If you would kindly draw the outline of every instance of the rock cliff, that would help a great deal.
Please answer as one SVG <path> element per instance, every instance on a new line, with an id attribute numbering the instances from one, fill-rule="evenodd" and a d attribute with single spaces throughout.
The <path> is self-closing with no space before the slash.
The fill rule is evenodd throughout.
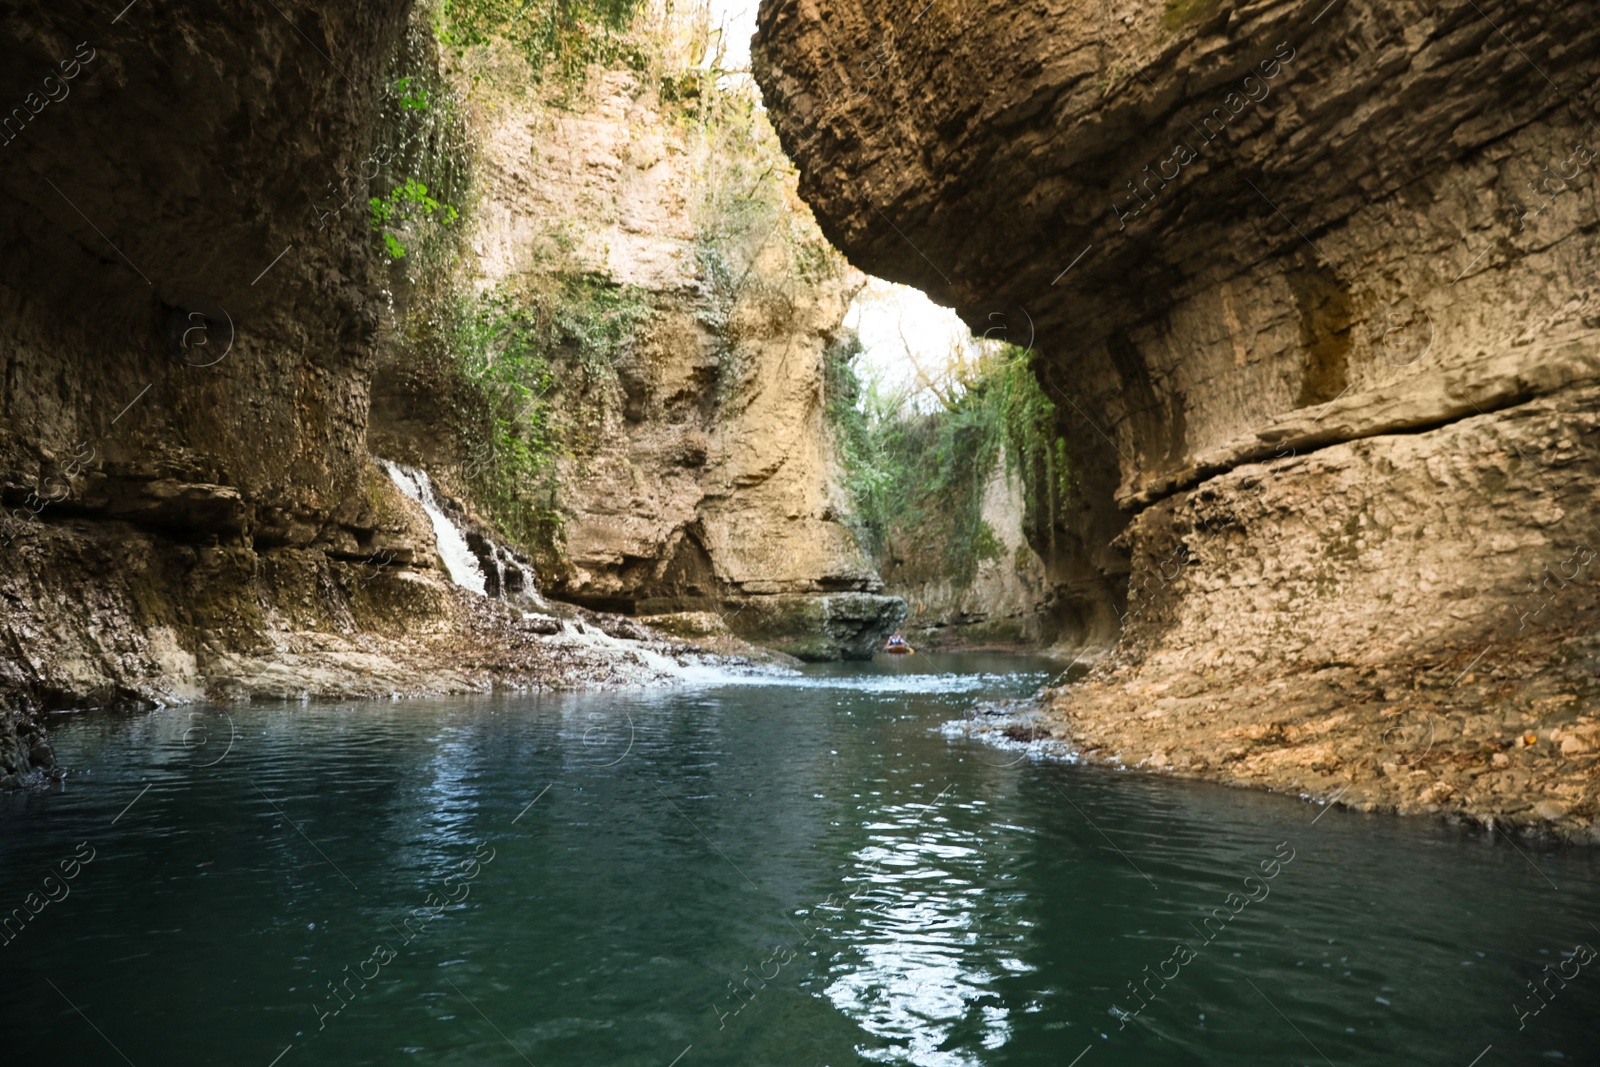
<path id="1" fill-rule="evenodd" d="M 0 698 L 42 707 L 253 696 L 345 695 L 478 689 L 497 684 L 578 685 L 654 675 L 638 658 L 586 639 L 548 639 L 552 620 L 458 588 L 442 570 L 428 519 L 373 459 L 397 457 L 405 426 L 372 416 L 374 391 L 395 360 L 395 272 L 375 251 L 368 199 L 398 201 L 417 148 L 392 145 L 397 78 L 420 75 L 434 53 L 416 43 L 421 21 L 405 0 L 252 5 L 226 1 L 191 10 L 137 3 L 120 11 L 69 0 L 13 5 L 0 29 L 0 229 L 7 235 L 0 290 Z M 664 476 L 642 494 L 657 514 L 613 542 L 583 527 L 573 557 L 593 575 L 556 589 L 602 601 L 622 588 L 596 560 L 670 557 L 692 528 L 738 586 L 773 577 L 773 591 L 871 585 L 827 520 L 827 468 L 802 406 L 810 347 L 832 327 L 834 291 L 753 332 L 764 372 L 739 388 L 740 410 L 795 411 L 792 424 L 708 442 L 701 461 L 693 433 L 619 436 L 614 449 L 671 450 L 717 475 L 687 496 L 719 500 L 699 509 Z M 693 353 L 704 337 L 687 311 L 675 320 L 684 337 L 659 367 L 642 347 L 632 356 L 638 375 L 679 376 L 660 387 L 689 407 L 706 400 Z M 614 464 L 599 463 L 594 512 L 627 510 Z M 488 549 L 465 485 L 446 485 L 477 549 Z M 490 163 L 513 131 L 491 126 Z M 523 157 L 521 174 L 494 169 L 510 183 L 542 170 Z M 626 174 L 649 187 L 652 172 L 627 163 Z"/>
<path id="2" fill-rule="evenodd" d="M 531 85 L 514 58 L 490 51 L 470 56 L 454 74 L 469 108 L 477 176 L 462 273 L 473 292 L 503 294 L 524 305 L 550 293 L 557 319 L 583 320 L 600 298 L 620 325 L 615 342 L 596 358 L 556 356 L 545 393 L 554 435 L 546 501 L 557 527 L 539 553 L 542 589 L 553 597 L 644 617 L 713 611 L 735 632 L 807 659 L 868 655 L 904 613 L 899 601 L 881 596 L 882 582 L 841 516 L 847 510 L 823 413 L 823 365 L 859 279 L 826 244 L 794 190 L 794 173 L 747 89 L 717 84 L 712 74 L 666 75 L 621 64 L 593 74 L 581 87 Z M 417 449 L 400 434 L 416 418 L 374 418 L 379 451 Z M 427 449 L 464 483 L 473 455 L 459 446 Z M 684 26 L 668 21 L 653 47 L 667 52 Z M 415 389 L 400 406 L 426 409 L 433 397 Z M 565 343 L 580 344 L 588 322 L 566 325 Z M 382 370 L 376 389 L 390 390 Z"/>
<path id="3" fill-rule="evenodd" d="M 1460 6 L 1352 1 L 1058 5 L 931 3 L 912 13 L 881 1 L 771 0 L 762 6 L 755 70 L 821 227 L 860 269 L 925 289 L 974 326 L 1038 348 L 1076 466 L 1083 507 L 1063 529 L 1050 567 L 1084 622 L 1079 640 L 1117 645 L 1101 672 L 1056 697 L 1060 726 L 1102 758 L 1384 806 L 1582 834 L 1594 821 L 1593 567 L 1600 440 L 1592 425 L 1600 311 L 1593 279 L 1597 232 L 1596 27 L 1580 10 L 1509 1 Z"/>
<path id="4" fill-rule="evenodd" d="M 907 602 L 908 615 L 902 631 L 916 648 L 949 649 L 994 646 L 1005 648 L 1046 646 L 1054 639 L 1057 622 L 1050 598 L 1053 591 L 1043 559 L 1027 540 L 1023 478 L 1009 463 L 1003 444 L 979 490 L 978 516 L 995 543 L 974 564 L 970 577 L 952 574 L 917 551 L 916 546 L 899 546 L 892 541 L 883 567 L 887 588 Z"/>
<path id="5" fill-rule="evenodd" d="M 18 6 L 0 30 L 7 121 L 0 159 L 8 253 L 0 266 L 0 358 L 4 368 L 0 423 L 0 503 L 4 504 L 0 686 L 49 703 L 199 695 L 214 656 L 270 650 L 269 630 L 338 629 L 330 620 L 387 597 L 381 614 L 428 610 L 435 593 L 372 585 L 352 595 L 343 587 L 384 527 L 399 537 L 405 524 L 370 492 L 381 477 L 369 466 L 364 437 L 374 304 L 359 221 L 319 229 L 306 204 L 369 148 L 374 82 L 404 20 L 404 2 L 341 6 L 216 4 L 202 12 L 142 6 L 121 13 L 72 2 Z"/>

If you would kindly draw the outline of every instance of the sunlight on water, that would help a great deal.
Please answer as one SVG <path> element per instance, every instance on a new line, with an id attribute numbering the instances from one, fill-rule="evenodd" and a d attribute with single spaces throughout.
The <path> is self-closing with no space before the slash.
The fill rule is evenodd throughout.
<path id="1" fill-rule="evenodd" d="M 1009 1010 L 999 1002 L 992 985 L 1004 973 L 1026 974 L 1034 969 L 1013 956 L 987 951 L 985 930 L 991 909 L 979 877 L 985 865 L 983 833 L 953 828 L 938 812 L 941 801 L 982 817 L 983 801 L 958 806 L 941 797 L 932 805 L 886 806 L 879 821 L 869 824 L 872 843 L 853 854 L 858 873 L 851 900 L 859 900 L 859 912 L 850 913 L 836 936 L 854 947 L 834 968 L 836 976 L 826 990 L 829 1001 L 871 1033 L 889 1040 L 889 1046 L 862 1054 L 878 1062 L 915 1064 L 919 1067 L 965 1067 L 983 1062 L 974 1052 L 942 1048 L 957 1031 L 977 1037 L 983 1048 L 998 1048 L 1010 1036 Z"/>
<path id="2" fill-rule="evenodd" d="M 959 694 L 988 692 L 999 686 L 1019 684 L 1041 684 L 1051 676 L 1047 673 L 1012 675 L 944 673 L 909 673 L 867 676 L 822 676 L 782 667 L 755 665 L 747 668 L 718 666 L 692 667 L 679 672 L 685 682 L 702 685 L 748 686 L 810 690 L 837 690 L 873 694 Z"/>

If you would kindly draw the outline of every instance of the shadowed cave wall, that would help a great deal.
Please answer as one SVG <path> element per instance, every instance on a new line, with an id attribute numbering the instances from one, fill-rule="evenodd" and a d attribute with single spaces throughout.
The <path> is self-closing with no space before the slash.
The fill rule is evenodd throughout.
<path id="1" fill-rule="evenodd" d="M 360 560 L 377 527 L 405 525 L 373 502 L 365 436 L 370 343 L 376 323 L 363 218 L 353 211 L 320 229 L 309 202 L 365 153 L 375 84 L 405 20 L 407 3 L 211 5 L 195 10 L 140 3 L 118 12 L 71 1 L 14 7 L 1 30 L 0 96 L 12 117 L 0 153 L 6 255 L 0 258 L 0 382 L 0 492 L 7 514 L 0 584 L 5 600 L 3 684 L 43 699 L 108 701 L 138 693 L 179 692 L 198 684 L 197 659 L 259 644 L 273 610 L 312 616 L 350 610 L 350 597 L 327 590 L 343 557 Z M 91 54 L 68 81 L 60 61 Z"/>

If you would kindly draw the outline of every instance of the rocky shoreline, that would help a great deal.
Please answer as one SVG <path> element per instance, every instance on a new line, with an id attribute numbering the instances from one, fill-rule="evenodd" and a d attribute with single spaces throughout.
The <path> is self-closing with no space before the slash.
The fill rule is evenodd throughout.
<path id="1" fill-rule="evenodd" d="M 45 731 L 34 713 L 22 709 L 0 712 L 0 789 L 11 789 L 47 783 L 57 772 L 56 762 Z"/>
<path id="2" fill-rule="evenodd" d="M 1533 838 L 1596 840 L 1596 634 L 1591 541 L 1600 536 L 1600 319 L 1592 281 L 1597 229 L 1585 183 L 1596 104 L 1592 91 L 1553 98 L 1550 84 L 1594 85 L 1594 25 L 1555 11 L 1510 54 L 1494 29 L 1517 5 L 1441 8 L 1414 3 L 1129 5 L 1113 19 L 1074 5 L 1017 9 L 1012 19 L 976 19 L 936 6 L 913 25 L 887 0 L 764 3 L 751 64 L 820 226 L 859 269 L 920 287 L 979 332 L 1029 350 L 1073 484 L 1072 498 L 1035 537 L 1062 641 L 1115 649 L 1082 681 L 1047 695 L 1037 725 L 1091 761 L 1315 797 L 1363 810 L 1424 814 Z M 1230 150 L 1171 161 L 1172 146 L 1223 127 Z M 1216 106 L 1249 77 L 1273 94 L 1268 106 Z M 1352 66 L 1335 42 L 1358 39 L 1373 61 Z M 875 53 L 883 63 L 859 72 L 836 57 Z M 1539 177 L 1553 158 L 1566 177 Z"/>
<path id="3" fill-rule="evenodd" d="M 268 634 L 269 648 L 249 653 L 225 652 L 205 662 L 203 691 L 125 690 L 99 706 L 109 709 L 141 709 L 177 704 L 294 700 L 329 702 L 381 699 L 411 699 L 494 692 L 600 690 L 672 684 L 694 668 L 746 669 L 797 664 L 791 657 L 749 644 L 731 633 L 716 615 L 698 621 L 694 640 L 685 640 L 630 618 L 560 604 L 551 608 L 560 614 L 537 614 L 449 587 L 459 625 L 433 633 L 392 636 L 280 630 Z M 89 706 L 86 695 L 13 692 L 0 712 L 0 790 L 43 786 L 65 774 L 55 759 L 42 718 L 51 711 Z"/>
<path id="4" fill-rule="evenodd" d="M 1600 845 L 1600 719 L 1586 712 L 1594 675 L 1585 665 L 1600 651 L 1593 625 L 1579 624 L 1556 639 L 1563 668 L 1551 670 L 1511 645 L 1488 667 L 1477 648 L 1464 647 L 1368 668 L 1336 663 L 1270 679 L 1239 677 L 1223 686 L 1208 672 L 1134 673 L 1120 670 L 1115 653 L 1105 658 L 1082 680 L 1045 690 L 1030 702 L 987 708 L 946 730 L 1027 754 L 1280 793 L 1369 813 L 1434 816 L 1448 823 L 1537 841 Z M 1537 642 L 1547 653 L 1552 639 L 1545 634 Z"/>

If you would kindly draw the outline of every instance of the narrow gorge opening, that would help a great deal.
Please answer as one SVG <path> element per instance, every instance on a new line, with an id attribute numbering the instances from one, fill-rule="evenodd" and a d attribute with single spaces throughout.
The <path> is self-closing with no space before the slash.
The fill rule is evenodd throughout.
<path id="1" fill-rule="evenodd" d="M 856 294 L 844 322 L 849 332 L 829 356 L 828 414 L 858 537 L 882 575 L 887 592 L 906 600 L 908 617 L 902 629 L 913 643 L 932 650 L 967 647 L 1042 648 L 1064 639 L 1067 659 L 1084 647 L 1085 632 L 1063 632 L 1054 561 L 1063 542 L 1058 532 L 1078 497 L 1073 465 L 1056 431 L 1061 412 L 1041 386 L 1025 315 L 1013 323 L 996 313 L 984 332 L 975 335 L 954 312 L 934 304 L 918 290 L 868 278 Z"/>

